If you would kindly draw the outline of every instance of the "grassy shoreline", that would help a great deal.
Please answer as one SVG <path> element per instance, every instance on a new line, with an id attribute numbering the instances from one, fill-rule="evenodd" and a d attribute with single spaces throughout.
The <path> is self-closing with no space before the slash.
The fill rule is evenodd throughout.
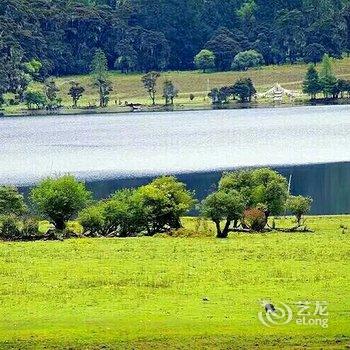
<path id="1" fill-rule="evenodd" d="M 162 94 L 162 85 L 165 79 L 171 79 L 180 91 L 178 96 L 175 100 L 174 110 L 201 110 L 212 109 L 211 102 L 207 95 L 211 88 L 232 85 L 238 78 L 251 77 L 259 93 L 265 92 L 277 83 L 288 89 L 302 91 L 302 84 L 307 68 L 307 64 L 295 64 L 293 65 L 265 66 L 259 69 L 253 69 L 243 72 L 233 72 L 235 71 L 204 73 L 197 71 L 177 71 L 163 72 L 157 86 L 156 110 L 164 110 Z M 117 113 L 130 111 L 129 107 L 124 107 L 125 102 L 143 105 L 144 111 L 153 111 L 148 96 L 141 83 L 141 73 L 127 74 L 111 71 L 109 76 L 113 86 L 113 91 L 110 96 L 109 108 L 101 109 L 73 109 L 71 100 L 67 93 L 72 80 L 79 82 L 86 90 L 79 103 L 80 106 L 98 106 L 98 94 L 92 83 L 90 75 L 54 77 L 60 91 L 58 95 L 62 100 L 63 108 L 62 112 L 51 112 L 53 114 Z M 2 112 L 8 116 L 14 115 L 51 114 L 46 111 L 28 111 L 24 104 L 12 106 L 6 106 Z M 350 58 L 343 59 L 334 61 L 334 72 L 338 78 L 350 78 Z M 307 96 L 302 94 L 292 102 L 287 97 L 283 102 L 282 106 L 309 105 L 310 103 Z M 274 107 L 275 105 L 271 99 L 261 98 L 256 105 L 252 102 L 251 107 Z M 243 108 L 247 106 L 239 103 L 232 103 L 227 108 Z M 38 83 L 33 83 L 30 88 L 35 89 L 42 89 L 42 85 Z M 349 103 L 348 99 L 336 103 Z M 190 94 L 194 95 L 194 100 L 190 100 Z"/>
<path id="2" fill-rule="evenodd" d="M 213 237 L 213 228 L 210 223 L 199 225 L 194 218 L 184 218 L 185 229 L 201 233 L 195 238 L 145 237 L 125 239 L 77 239 L 58 242 L 0 243 L 0 301 L 2 308 L 0 319 L 0 349 L 211 349 L 240 349 L 244 348 L 271 349 L 343 349 L 350 344 L 350 306 L 349 293 L 350 241 L 348 232 L 342 233 L 340 225 L 350 226 L 350 216 L 307 217 L 308 225 L 316 231 L 312 234 L 286 234 L 280 233 L 258 234 L 231 234 L 228 240 L 218 240 Z M 294 323 L 270 327 L 261 324 L 257 316 L 263 299 L 290 304 L 295 312 L 295 302 L 325 300 L 329 306 L 329 327 L 301 326 Z M 292 225 L 290 219 L 278 218 L 278 226 Z"/>
<path id="3" fill-rule="evenodd" d="M 219 108 L 209 105 L 203 105 L 191 108 L 184 106 L 174 105 L 173 108 L 168 108 L 164 106 L 157 106 L 154 108 L 146 106 L 140 111 L 133 111 L 129 108 L 125 107 L 114 108 L 112 107 L 92 109 L 73 109 L 64 108 L 56 111 L 36 110 L 25 110 L 20 113 L 1 114 L 0 110 L 0 117 L 6 118 L 13 117 L 23 117 L 46 116 L 71 116 L 105 114 L 125 114 L 150 113 L 165 112 L 163 113 L 172 112 L 182 112 L 218 110 L 231 110 L 254 109 L 277 108 L 281 109 L 285 108 L 300 107 L 304 107 L 308 106 L 312 107 L 321 106 L 329 106 L 350 105 L 350 99 L 346 98 L 341 100 L 324 101 L 320 100 L 316 102 L 305 101 L 301 102 L 276 104 L 270 103 L 253 103 L 231 104 L 225 105 Z"/>

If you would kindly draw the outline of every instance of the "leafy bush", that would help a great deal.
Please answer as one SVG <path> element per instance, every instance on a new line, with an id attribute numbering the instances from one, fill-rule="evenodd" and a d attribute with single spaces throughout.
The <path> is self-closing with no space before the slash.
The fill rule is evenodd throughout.
<path id="1" fill-rule="evenodd" d="M 5 215 L 0 218 L 0 238 L 4 240 L 15 240 L 21 237 L 21 224 L 18 218 L 14 215 Z"/>
<path id="2" fill-rule="evenodd" d="M 39 183 L 31 192 L 31 199 L 38 212 L 46 218 L 52 221 L 58 230 L 63 230 L 65 227 L 65 223 L 77 214 L 79 210 L 85 207 L 88 201 L 91 197 L 91 193 L 87 191 L 84 183 L 78 182 L 73 176 L 67 175 L 56 179 L 52 178 L 48 178 Z"/>
<path id="3" fill-rule="evenodd" d="M 35 239 L 40 238 L 38 237 L 42 235 L 39 235 L 39 222 L 37 218 L 33 217 L 31 217 L 24 219 L 22 223 L 21 234 L 21 239 Z"/>
<path id="4" fill-rule="evenodd" d="M 38 109 L 44 108 L 47 102 L 45 95 L 42 92 L 38 91 L 26 91 L 24 99 L 26 104 L 28 108 L 29 109 L 33 109 L 33 106 L 35 106 L 37 110 Z"/>
<path id="5" fill-rule="evenodd" d="M 81 211 L 79 215 L 79 222 L 84 228 L 85 232 L 94 235 L 99 235 L 103 236 L 112 235 L 117 235 L 121 237 L 131 236 L 139 233 L 144 230 L 144 215 L 140 200 L 137 198 L 135 190 L 122 190 L 117 192 L 108 200 L 99 202 Z"/>
<path id="6" fill-rule="evenodd" d="M 164 176 L 156 179 L 149 184 L 141 187 L 136 192 L 136 196 L 142 207 L 144 225 L 147 229 L 148 235 L 153 235 L 162 231 L 172 229 L 177 229 L 181 227 L 180 217 L 190 210 L 194 205 L 196 201 L 195 201 L 192 193 L 186 189 L 186 185 L 182 183 L 172 176 Z"/>
<path id="7" fill-rule="evenodd" d="M 104 207 L 103 203 L 99 203 L 92 206 L 86 208 L 82 210 L 79 214 L 79 219 L 78 217 L 79 222 L 83 227 L 85 232 L 93 236 L 100 235 L 106 235 L 105 228 L 105 220 L 103 211 Z"/>
<path id="8" fill-rule="evenodd" d="M 263 64 L 264 62 L 263 56 L 258 52 L 254 50 L 247 50 L 249 51 L 244 51 L 239 53 L 235 56 L 233 61 L 232 64 L 232 69 L 235 70 L 241 70 L 245 71 L 249 68 L 257 67 Z"/>
<path id="9" fill-rule="evenodd" d="M 249 78 L 242 78 L 238 80 L 237 80 L 231 89 L 231 94 L 238 97 L 239 98 L 241 102 L 251 102 L 252 98 L 256 93 L 256 90 L 251 79 Z"/>
<path id="10" fill-rule="evenodd" d="M 288 184 L 286 179 L 276 171 L 266 168 L 259 168 L 261 169 L 247 170 L 243 170 L 225 173 L 219 183 L 219 189 L 225 191 L 236 190 L 242 195 L 246 202 L 246 209 L 264 206 L 264 210 L 267 217 L 271 215 L 279 215 L 285 209 L 285 205 L 288 194 Z"/>
<path id="11" fill-rule="evenodd" d="M 313 201 L 311 197 L 295 196 L 290 196 L 287 201 L 286 205 L 288 210 L 296 217 L 298 225 L 300 225 L 301 221 L 303 215 L 305 215 L 310 211 L 311 207 Z"/>
<path id="12" fill-rule="evenodd" d="M 15 215 L 20 216 L 24 214 L 27 210 L 27 206 L 25 205 L 24 198 L 18 191 L 16 187 L 10 186 L 0 186 L 0 215 Z"/>
<path id="13" fill-rule="evenodd" d="M 204 72 L 209 69 L 213 69 L 215 66 L 215 55 L 212 51 L 205 49 L 203 49 L 196 55 L 194 59 L 194 63 L 197 68 L 202 70 Z"/>
<path id="14" fill-rule="evenodd" d="M 261 232 L 265 227 L 267 223 L 266 217 L 264 212 L 260 209 L 256 208 L 251 208 L 253 209 L 248 209 L 244 211 L 244 222 L 248 227 L 254 231 L 259 232 Z"/>

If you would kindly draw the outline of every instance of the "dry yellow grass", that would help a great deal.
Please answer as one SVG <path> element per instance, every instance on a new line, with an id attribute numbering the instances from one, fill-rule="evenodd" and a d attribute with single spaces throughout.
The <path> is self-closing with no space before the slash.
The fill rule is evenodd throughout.
<path id="1" fill-rule="evenodd" d="M 203 73 L 199 71 L 175 71 L 163 72 L 158 84 L 158 97 L 159 103 L 161 98 L 161 86 L 163 81 L 167 78 L 171 79 L 179 89 L 180 93 L 177 102 L 183 103 L 189 100 L 189 96 L 192 92 L 196 97 L 194 103 L 199 103 L 204 101 L 208 92 L 208 88 L 219 87 L 232 84 L 238 79 L 242 77 L 250 77 L 260 93 L 277 83 L 281 84 L 289 89 L 300 90 L 308 66 L 304 64 L 297 65 L 269 66 L 258 69 L 250 70 L 246 72 L 225 72 Z M 128 75 L 112 72 L 110 78 L 113 84 L 113 92 L 111 96 L 112 104 L 117 98 L 122 101 L 137 102 L 143 103 L 148 101 L 148 97 L 141 83 L 141 74 L 132 74 Z M 58 84 L 62 89 L 62 97 L 66 99 L 70 81 L 76 80 L 85 86 L 87 90 L 84 100 L 96 101 L 96 90 L 92 87 L 90 75 L 75 77 L 66 77 L 58 79 Z M 338 77 L 346 78 L 350 77 L 350 58 L 334 61 L 334 71 Z"/>
<path id="2" fill-rule="evenodd" d="M 209 106 L 210 100 L 207 96 L 209 90 L 214 87 L 220 87 L 226 85 L 231 85 L 238 79 L 242 77 L 250 77 L 259 92 L 263 92 L 272 87 L 276 82 L 289 89 L 300 91 L 307 68 L 307 64 L 296 64 L 294 65 L 266 66 L 259 69 L 254 69 L 243 72 L 223 72 L 203 73 L 199 71 L 175 71 L 163 72 L 161 77 L 158 82 L 157 91 L 157 99 L 156 101 L 159 105 L 164 103 L 162 96 L 162 84 L 165 79 L 171 79 L 178 88 L 180 92 L 178 97 L 175 101 L 175 105 L 182 105 L 188 108 L 193 108 L 201 106 Z M 110 96 L 110 108 L 114 109 L 120 104 L 124 107 L 125 101 L 134 103 L 149 104 L 150 100 L 141 82 L 141 78 L 142 74 L 122 74 L 118 72 L 112 71 L 109 76 L 113 86 L 113 91 Z M 60 91 L 59 95 L 62 98 L 64 107 L 70 107 L 72 103 L 68 92 L 70 85 L 69 83 L 74 80 L 82 84 L 86 90 L 83 96 L 79 102 L 79 106 L 98 105 L 98 95 L 97 90 L 93 85 L 91 76 L 87 75 L 82 75 L 78 76 L 70 76 L 55 78 Z M 350 78 L 350 58 L 334 61 L 334 72 L 340 78 Z M 12 106 L 4 109 L 8 112 L 17 112 L 22 109 L 26 109 L 24 105 Z M 192 102 L 189 98 L 190 94 L 194 94 L 195 98 Z M 32 87 L 36 89 L 41 89 L 40 85 L 36 84 Z"/>

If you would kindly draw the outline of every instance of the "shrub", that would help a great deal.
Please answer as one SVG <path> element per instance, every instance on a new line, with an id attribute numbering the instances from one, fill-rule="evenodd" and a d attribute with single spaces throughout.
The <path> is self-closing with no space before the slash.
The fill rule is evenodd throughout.
<path id="1" fill-rule="evenodd" d="M 23 196 L 18 192 L 17 188 L 10 186 L 0 186 L 0 215 L 13 215 L 20 216 L 24 214 L 27 210 L 27 206 L 25 204 Z"/>
<path id="2" fill-rule="evenodd" d="M 251 208 L 253 209 L 248 209 L 244 211 L 244 222 L 249 228 L 253 230 L 253 231 L 260 232 L 264 229 L 267 223 L 266 217 L 264 212 L 260 209 L 256 208 Z"/>
<path id="3" fill-rule="evenodd" d="M 31 192 L 31 199 L 40 214 L 52 221 L 58 230 L 63 230 L 65 227 L 65 223 L 78 213 L 78 211 L 85 207 L 88 201 L 91 197 L 91 193 L 87 191 L 84 183 L 78 182 L 73 176 L 67 175 L 56 179 L 52 178 L 48 178 L 39 183 Z"/>
<path id="4" fill-rule="evenodd" d="M 81 211 L 79 215 L 79 222 L 84 228 L 85 232 L 94 235 L 100 235 L 104 236 L 111 235 L 117 235 L 120 237 L 132 236 L 142 232 L 145 228 L 144 221 L 145 219 L 143 210 L 140 199 L 136 196 L 136 192 L 133 190 L 122 190 L 116 192 L 110 199 L 96 203 L 96 204 Z"/>
<path id="5" fill-rule="evenodd" d="M 138 189 L 136 193 L 136 199 L 140 204 L 142 208 L 143 221 L 149 235 L 153 235 L 162 231 L 172 229 L 177 229 L 181 227 L 180 217 L 190 210 L 194 206 L 195 201 L 191 192 L 187 190 L 185 185 L 172 176 L 164 176 L 156 179 L 149 184 Z"/>
<path id="6" fill-rule="evenodd" d="M 104 206 L 100 203 L 94 205 L 84 209 L 79 213 L 79 219 L 78 217 L 79 223 L 84 227 L 84 232 L 89 234 L 93 236 L 100 235 L 106 235 L 105 228 L 105 220 L 103 210 Z"/>
<path id="7" fill-rule="evenodd" d="M 231 89 L 231 94 L 238 97 L 239 98 L 241 102 L 251 102 L 253 96 L 256 94 L 256 90 L 251 79 L 249 78 L 240 78 L 242 79 L 237 80 Z"/>
<path id="8" fill-rule="evenodd" d="M 21 237 L 23 239 L 34 239 L 38 238 L 39 234 L 39 222 L 37 218 L 31 217 L 25 219 L 22 224 Z"/>
<path id="9" fill-rule="evenodd" d="M 287 201 L 286 205 L 288 210 L 296 217 L 298 225 L 300 225 L 301 221 L 303 215 L 305 215 L 310 211 L 311 207 L 313 201 L 311 197 L 295 196 L 290 196 Z"/>
<path id="10" fill-rule="evenodd" d="M 16 216 L 12 215 L 5 215 L 0 218 L 0 238 L 4 240 L 15 240 L 21 237 L 21 227 L 20 222 Z"/>
<path id="11" fill-rule="evenodd" d="M 63 232 L 63 237 L 66 238 L 70 238 L 74 237 L 74 238 L 83 236 L 83 227 L 76 221 L 68 221 L 65 228 Z"/>
<path id="12" fill-rule="evenodd" d="M 263 56 L 258 52 L 254 50 L 247 50 L 249 51 L 244 51 L 239 53 L 235 56 L 233 61 L 232 64 L 232 69 L 235 70 L 241 70 L 245 71 L 249 68 L 257 67 L 263 64 L 264 62 Z"/>
<path id="13" fill-rule="evenodd" d="M 236 190 L 242 195 L 246 202 L 246 209 L 251 208 L 255 208 L 263 205 L 266 217 L 273 215 L 279 215 L 285 209 L 285 205 L 288 194 L 288 184 L 286 179 L 276 171 L 266 168 L 260 168 L 262 169 L 247 170 L 243 170 L 225 173 L 221 179 L 219 185 L 219 189 L 225 191 Z"/>
<path id="14" fill-rule="evenodd" d="M 44 108 L 47 102 L 46 97 L 42 92 L 38 91 L 28 91 L 25 93 L 25 97 L 24 97 L 26 105 L 27 105 L 28 109 L 32 109 L 34 105 L 35 106 L 37 110 L 38 109 Z"/>

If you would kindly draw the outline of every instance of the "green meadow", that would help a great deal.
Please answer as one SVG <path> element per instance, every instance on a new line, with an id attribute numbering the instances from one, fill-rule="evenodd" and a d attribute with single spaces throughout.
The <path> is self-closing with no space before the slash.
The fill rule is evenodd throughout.
<path id="1" fill-rule="evenodd" d="M 301 233 L 231 234 L 228 240 L 214 239 L 214 229 L 210 223 L 193 218 L 183 218 L 184 228 L 173 237 L 163 236 L 121 239 L 73 239 L 62 242 L 42 242 L 0 243 L 0 349 L 240 349 L 344 349 L 350 346 L 350 231 L 350 216 L 333 216 L 329 217 L 308 217 L 307 224 L 315 233 Z M 308 302 L 313 305 L 318 301 L 327 301 L 328 328 L 317 325 L 297 325 L 295 321 L 298 301 Z M 258 319 L 258 312 L 265 313 L 261 303 L 264 299 L 277 305 L 282 302 L 290 306 L 293 312 L 293 319 L 289 324 L 265 326 Z M 292 225 L 291 219 L 276 219 L 276 226 L 284 227 Z"/>

